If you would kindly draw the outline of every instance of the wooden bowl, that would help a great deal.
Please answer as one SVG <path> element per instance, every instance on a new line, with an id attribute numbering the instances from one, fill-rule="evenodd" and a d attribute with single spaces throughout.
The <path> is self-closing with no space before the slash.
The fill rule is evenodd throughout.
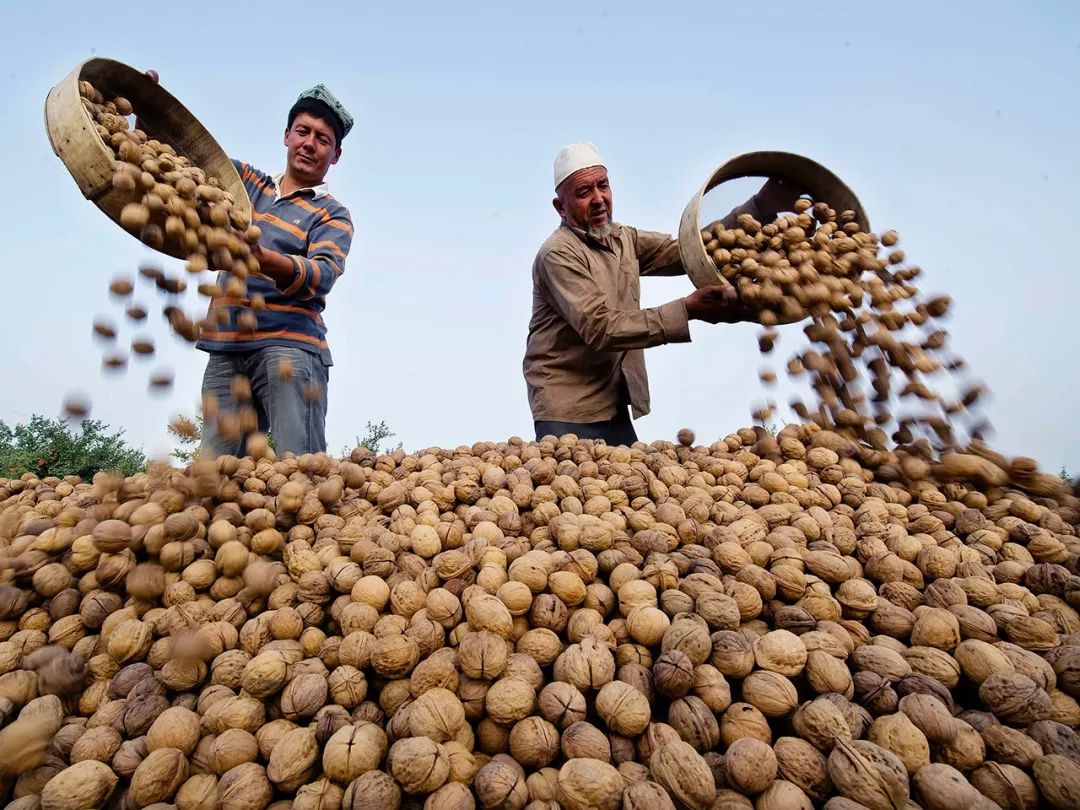
<path id="1" fill-rule="evenodd" d="M 45 104 L 45 120 L 48 136 L 54 152 L 59 156 L 85 196 L 119 225 L 121 211 L 126 204 L 141 200 L 141 191 L 125 192 L 113 188 L 112 181 L 116 159 L 112 150 L 102 141 L 88 112 L 82 104 L 78 86 L 79 80 L 87 80 L 106 96 L 122 96 L 127 98 L 154 138 L 170 144 L 208 174 L 217 177 L 223 189 L 231 194 L 237 205 L 251 217 L 251 204 L 239 175 L 224 151 L 197 119 L 173 96 L 143 73 L 127 65 L 110 59 L 92 58 L 81 63 L 49 92 Z M 161 252 L 184 260 L 188 253 L 171 240 L 167 240 Z"/>
<path id="2" fill-rule="evenodd" d="M 721 274 L 706 251 L 701 235 L 700 216 L 701 202 L 706 193 L 727 180 L 745 177 L 764 177 L 791 180 L 807 191 L 816 202 L 824 202 L 838 211 L 853 210 L 861 229 L 868 231 L 870 227 L 866 214 L 854 192 L 833 173 L 814 161 L 793 153 L 763 151 L 743 154 L 730 160 L 718 168 L 685 207 L 680 223 L 678 245 L 683 266 L 696 287 L 729 283 Z"/>

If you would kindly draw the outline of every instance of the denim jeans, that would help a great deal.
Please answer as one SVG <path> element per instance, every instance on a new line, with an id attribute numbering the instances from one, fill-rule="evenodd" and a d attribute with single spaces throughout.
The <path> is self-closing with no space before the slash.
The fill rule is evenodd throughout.
<path id="1" fill-rule="evenodd" d="M 211 394 L 217 398 L 219 411 L 237 410 L 231 391 L 233 377 L 242 375 L 250 380 L 253 402 L 258 418 L 259 430 L 271 432 L 277 454 L 292 452 L 296 454 L 323 452 L 326 448 L 325 429 L 329 368 L 318 355 L 298 348 L 286 347 L 269 347 L 246 352 L 211 352 L 204 374 L 202 389 L 204 395 Z M 214 424 L 208 421 L 203 426 L 202 451 L 213 455 L 243 455 L 245 438 L 230 440 L 219 435 Z M 284 360 L 290 361 L 293 369 L 292 379 L 282 380 L 278 377 L 278 364 Z M 313 383 L 322 392 L 316 401 L 306 402 L 304 392 Z"/>
<path id="2" fill-rule="evenodd" d="M 545 420 L 534 422 L 537 442 L 547 435 L 560 436 L 571 433 L 582 439 L 602 439 L 609 445 L 631 445 L 638 440 L 626 404 L 621 404 L 614 418 L 602 422 L 588 423 L 577 423 Z"/>

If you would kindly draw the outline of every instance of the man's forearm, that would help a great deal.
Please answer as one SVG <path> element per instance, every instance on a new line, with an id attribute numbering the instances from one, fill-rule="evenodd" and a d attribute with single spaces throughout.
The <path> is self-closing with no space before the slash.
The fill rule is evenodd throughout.
<path id="1" fill-rule="evenodd" d="M 273 280 L 279 291 L 284 291 L 296 281 L 296 267 L 292 259 L 288 256 L 262 247 L 258 253 L 258 257 L 261 273 Z"/>

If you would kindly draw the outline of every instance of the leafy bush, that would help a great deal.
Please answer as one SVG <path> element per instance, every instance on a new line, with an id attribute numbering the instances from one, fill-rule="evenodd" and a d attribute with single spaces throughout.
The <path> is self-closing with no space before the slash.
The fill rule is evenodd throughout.
<path id="1" fill-rule="evenodd" d="M 97 472 L 104 470 L 129 475 L 146 468 L 146 457 L 140 449 L 130 447 L 123 438 L 124 430 L 110 432 L 109 426 L 98 420 L 83 420 L 76 431 L 65 420 L 34 415 L 28 423 L 11 426 L 0 419 L 0 476 L 16 478 L 27 472 L 32 472 L 40 477 L 76 475 L 87 481 Z"/>

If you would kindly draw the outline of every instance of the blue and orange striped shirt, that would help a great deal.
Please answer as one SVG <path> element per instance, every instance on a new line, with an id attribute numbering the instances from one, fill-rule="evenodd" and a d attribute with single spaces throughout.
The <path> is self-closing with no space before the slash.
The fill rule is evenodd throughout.
<path id="1" fill-rule="evenodd" d="M 263 248 L 291 256 L 295 269 L 294 281 L 282 291 L 270 279 L 252 278 L 247 279 L 247 295 L 244 299 L 218 296 L 211 300 L 210 309 L 224 309 L 228 318 L 223 317 L 215 330 L 203 333 L 196 346 L 206 351 L 248 351 L 271 346 L 287 346 L 305 349 L 319 355 L 328 366 L 332 364 L 322 313 L 330 290 L 343 272 L 353 236 L 353 227 L 349 211 L 321 186 L 299 190 L 280 198 L 275 179 L 239 161 L 234 162 L 251 200 L 254 222 L 262 231 L 260 243 Z M 256 293 L 262 293 L 266 302 L 265 309 L 255 310 L 257 326 L 254 332 L 240 332 L 236 317 Z M 219 282 L 223 288 L 230 274 L 221 272 Z"/>

